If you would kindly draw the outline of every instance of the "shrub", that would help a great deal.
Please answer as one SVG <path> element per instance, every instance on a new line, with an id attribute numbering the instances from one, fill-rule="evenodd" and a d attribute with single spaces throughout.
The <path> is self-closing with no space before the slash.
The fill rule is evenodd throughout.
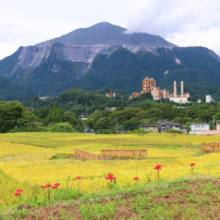
<path id="1" fill-rule="evenodd" d="M 134 129 L 133 132 L 135 134 L 145 134 L 149 133 L 149 132 L 143 129 Z"/>
<path id="2" fill-rule="evenodd" d="M 73 127 L 68 123 L 57 123 L 55 124 L 49 128 L 48 129 L 49 132 L 65 132 L 63 131 L 68 132 L 76 132 L 75 128 L 74 130 Z"/>
<path id="3" fill-rule="evenodd" d="M 167 133 L 174 133 L 183 134 L 183 132 L 181 131 L 170 128 L 170 129 L 167 130 Z"/>

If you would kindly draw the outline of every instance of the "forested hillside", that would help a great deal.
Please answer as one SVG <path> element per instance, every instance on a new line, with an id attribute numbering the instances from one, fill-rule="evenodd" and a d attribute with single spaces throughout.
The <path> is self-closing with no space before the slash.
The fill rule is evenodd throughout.
<path id="1" fill-rule="evenodd" d="M 26 86 L 24 86 L 20 84 L 12 82 L 7 79 L 3 77 L 0 77 L 0 101 L 4 101 L 15 100 L 24 101 L 29 99 L 36 95 L 36 94 L 33 90 Z"/>

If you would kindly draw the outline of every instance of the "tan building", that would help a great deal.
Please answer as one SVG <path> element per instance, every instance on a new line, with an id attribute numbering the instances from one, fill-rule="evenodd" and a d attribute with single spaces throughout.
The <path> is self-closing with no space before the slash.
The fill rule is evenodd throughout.
<path id="1" fill-rule="evenodd" d="M 150 92 L 151 92 L 152 88 L 155 88 L 156 86 L 156 80 L 155 80 L 152 78 L 145 77 L 142 81 L 142 91 L 143 93 Z"/>

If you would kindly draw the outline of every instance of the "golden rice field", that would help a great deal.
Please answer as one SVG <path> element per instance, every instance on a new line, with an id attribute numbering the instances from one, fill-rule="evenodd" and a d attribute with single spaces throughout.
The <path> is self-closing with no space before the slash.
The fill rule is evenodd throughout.
<path id="1" fill-rule="evenodd" d="M 17 133 L 13 134 L 0 134 L 0 168 L 2 172 L 0 174 L 0 187 L 2 193 L 0 199 L 0 206 L 15 203 L 17 198 L 13 197 L 14 191 L 18 188 L 22 188 L 24 197 L 33 196 L 33 190 L 37 189 L 37 193 L 43 197 L 43 191 L 40 191 L 40 186 L 49 183 L 54 183 L 59 182 L 61 187 L 78 187 L 78 182 L 75 176 L 81 176 L 80 185 L 80 189 L 87 192 L 98 192 L 106 190 L 106 182 L 105 177 L 108 173 L 112 173 L 117 179 L 117 183 L 119 187 L 135 184 L 133 178 L 139 176 L 141 184 L 145 182 L 149 179 L 155 182 L 155 171 L 153 168 L 158 164 L 162 165 L 162 169 L 160 172 L 161 179 L 173 179 L 184 176 L 189 176 L 191 172 L 190 164 L 195 162 L 194 173 L 200 175 L 219 175 L 220 169 L 220 153 L 207 154 L 203 155 L 199 147 L 200 142 L 220 142 L 220 136 L 205 136 L 158 134 L 149 134 L 142 136 L 129 134 L 119 135 L 101 135 L 79 134 L 55 133 Z M 99 154 L 101 149 L 148 149 L 148 158 L 143 160 L 132 159 L 122 160 L 116 160 L 83 161 L 73 158 L 74 148 L 78 148 L 90 152 Z M 58 154 L 68 156 L 64 158 L 59 157 L 52 159 Z"/>

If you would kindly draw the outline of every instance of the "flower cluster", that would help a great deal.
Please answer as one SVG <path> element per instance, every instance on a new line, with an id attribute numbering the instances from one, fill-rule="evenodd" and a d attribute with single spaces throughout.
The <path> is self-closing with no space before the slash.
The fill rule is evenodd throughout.
<path id="1" fill-rule="evenodd" d="M 160 166 L 159 164 L 155 166 L 154 169 L 157 170 L 161 170 L 161 164 Z"/>
<path id="2" fill-rule="evenodd" d="M 51 184 L 43 185 L 40 187 L 43 189 L 52 187 L 50 188 L 54 189 L 59 188 L 57 187 L 61 184 L 59 183 L 55 183 L 54 186 L 51 186 Z"/>
<path id="3" fill-rule="evenodd" d="M 195 166 L 195 163 L 191 163 L 190 166 Z"/>
<path id="4" fill-rule="evenodd" d="M 137 177 L 135 177 L 134 180 L 136 180 L 136 181 L 140 179 Z"/>
<path id="5" fill-rule="evenodd" d="M 24 192 L 23 191 L 22 189 L 17 189 L 15 194 L 13 195 L 18 196 L 22 193 L 20 192 Z"/>
<path id="6" fill-rule="evenodd" d="M 113 176 L 113 174 L 109 174 L 107 177 L 104 178 L 111 181 L 113 180 L 116 180 L 116 177 Z"/>

